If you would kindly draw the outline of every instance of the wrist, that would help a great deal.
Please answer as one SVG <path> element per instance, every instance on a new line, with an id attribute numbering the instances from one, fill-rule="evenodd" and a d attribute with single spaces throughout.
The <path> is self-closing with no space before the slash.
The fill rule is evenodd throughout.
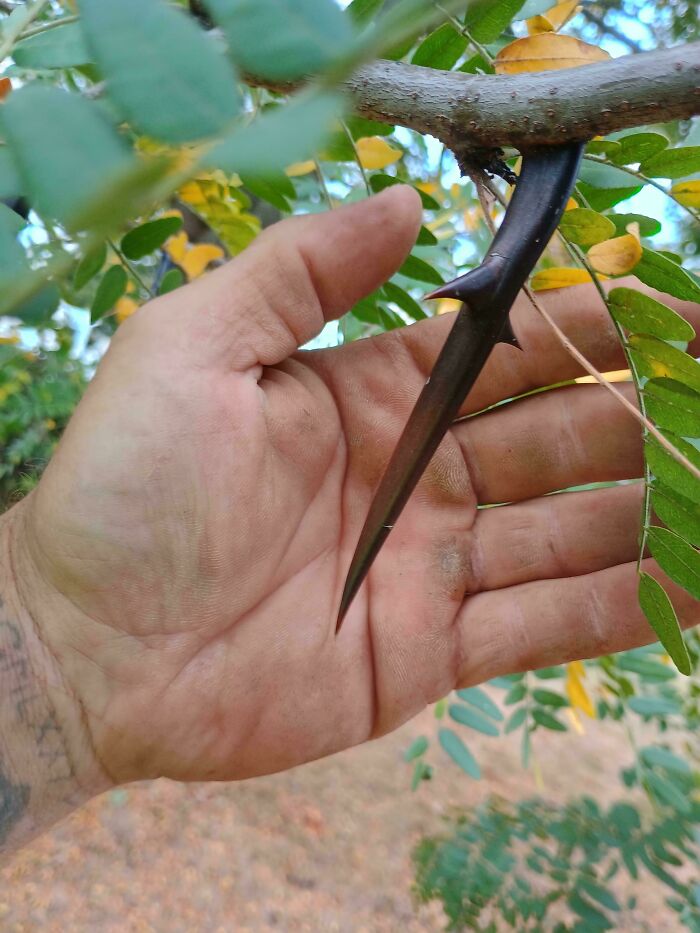
<path id="1" fill-rule="evenodd" d="M 89 732 L 79 699 L 69 686 L 52 645 L 60 644 L 59 619 L 44 608 L 50 601 L 43 602 L 45 587 L 30 558 L 24 540 L 23 518 L 25 503 L 21 503 L 0 517 L 0 856 L 20 846 L 109 785 L 93 751 Z"/>

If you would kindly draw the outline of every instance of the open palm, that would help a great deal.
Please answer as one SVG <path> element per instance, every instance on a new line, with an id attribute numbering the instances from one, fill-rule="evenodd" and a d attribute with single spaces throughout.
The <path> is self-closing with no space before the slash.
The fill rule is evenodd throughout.
<path id="1" fill-rule="evenodd" d="M 453 688 L 502 673 L 630 647 L 653 637 L 636 606 L 634 571 L 641 501 L 639 484 L 547 497 L 572 485 L 640 476 L 642 463 L 639 426 L 597 386 L 568 386 L 512 403 L 455 424 L 378 558 L 337 639 L 333 631 L 344 579 L 374 488 L 452 322 L 448 316 L 338 349 L 298 353 L 296 349 L 395 271 L 414 242 L 421 210 L 413 192 L 401 187 L 363 204 L 318 217 L 295 218 L 267 231 L 243 256 L 199 282 L 149 305 L 121 327 L 38 490 L 21 504 L 22 528 L 39 582 L 32 597 L 53 608 L 42 634 L 81 705 L 97 757 L 114 781 L 163 775 L 183 779 L 229 779 L 270 772 L 327 754 L 390 730 Z M 581 373 L 525 303 L 513 319 L 525 353 L 499 345 L 464 410 L 465 415 Z M 601 303 L 585 288 L 563 292 L 551 305 L 574 342 L 601 368 L 620 368 L 620 350 Z M 685 623 L 697 622 L 697 606 L 676 590 Z M 506 507 L 477 510 L 477 505 L 507 503 Z"/>

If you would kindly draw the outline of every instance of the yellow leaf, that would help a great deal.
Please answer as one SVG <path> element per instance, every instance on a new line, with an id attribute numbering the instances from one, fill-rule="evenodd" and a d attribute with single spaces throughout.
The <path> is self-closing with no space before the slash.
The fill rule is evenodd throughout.
<path id="1" fill-rule="evenodd" d="M 128 297 L 122 297 L 117 302 L 115 306 L 115 314 L 117 322 L 120 324 L 135 313 L 139 306 L 137 302 Z"/>
<path id="2" fill-rule="evenodd" d="M 432 196 L 434 196 L 440 190 L 440 186 L 435 182 L 417 182 L 414 186 L 421 191 Z"/>
<path id="3" fill-rule="evenodd" d="M 581 679 L 585 677 L 585 666 L 582 661 L 579 660 L 570 662 L 567 666 L 567 674 L 571 674 L 571 676 L 575 676 Z"/>
<path id="4" fill-rule="evenodd" d="M 566 211 L 577 209 L 579 206 L 578 202 L 572 197 L 570 197 L 567 203 L 565 210 Z"/>
<path id="5" fill-rule="evenodd" d="M 285 172 L 287 176 L 292 178 L 299 177 L 313 173 L 316 169 L 316 163 L 312 160 L 295 163 L 286 168 Z"/>
<path id="6" fill-rule="evenodd" d="M 628 273 L 638 264 L 642 257 L 642 248 L 638 238 L 631 234 L 627 234 L 622 236 L 607 240 L 593 246 L 588 253 L 588 258 L 595 271 L 609 275 L 622 275 Z"/>
<path id="7" fill-rule="evenodd" d="M 364 137 L 356 141 L 356 145 L 359 161 L 364 169 L 369 170 L 382 169 L 400 160 L 403 156 L 403 152 L 389 145 L 384 138 L 376 136 L 374 137 Z"/>
<path id="8" fill-rule="evenodd" d="M 546 33 L 516 40 L 501 50 L 494 63 L 497 74 L 514 74 L 571 68 L 609 59 L 610 55 L 603 50 L 573 37 L 554 33 Z"/>
<path id="9" fill-rule="evenodd" d="M 596 718 L 596 713 L 594 705 L 583 684 L 582 678 L 577 669 L 571 664 L 567 666 L 567 674 L 565 688 L 570 701 L 574 709 L 579 709 L 590 718 Z"/>
<path id="10" fill-rule="evenodd" d="M 179 189 L 178 195 L 181 200 L 188 204 L 194 205 L 201 204 L 206 202 L 206 197 L 200 184 L 196 181 L 190 181 Z"/>
<path id="11" fill-rule="evenodd" d="M 542 15 L 536 16 L 527 20 L 528 31 L 531 36 L 549 32 L 558 32 L 579 10 L 578 0 L 564 0 L 553 6 Z"/>
<path id="12" fill-rule="evenodd" d="M 180 262 L 178 263 L 185 273 L 190 281 L 197 278 L 202 275 L 211 262 L 219 259 L 223 259 L 225 255 L 223 250 L 218 246 L 211 244 L 198 244 L 191 247 L 186 253 Z"/>
<path id="13" fill-rule="evenodd" d="M 631 371 L 627 369 L 626 370 L 622 370 L 605 373 L 604 375 L 607 381 L 613 383 L 626 382 L 631 381 Z M 580 384 L 597 384 L 597 380 L 592 376 L 584 376 L 576 379 L 575 381 Z"/>
<path id="14" fill-rule="evenodd" d="M 5 345 L 14 345 L 18 344 L 20 340 L 19 336 L 15 335 L 11 335 L 9 336 L 0 336 L 0 346 Z"/>
<path id="15" fill-rule="evenodd" d="M 574 730 L 578 735 L 585 735 L 585 730 L 578 714 L 576 710 L 572 708 L 566 708 L 564 711 Z"/>
<path id="16" fill-rule="evenodd" d="M 169 238 L 164 246 L 164 250 L 175 264 L 181 264 L 187 251 L 188 243 L 187 233 L 184 231 L 181 232 Z"/>
<path id="17" fill-rule="evenodd" d="M 459 300 L 446 298 L 439 301 L 437 308 L 437 314 L 441 315 L 455 312 L 460 310 L 462 304 Z"/>
<path id="18" fill-rule="evenodd" d="M 590 275 L 586 270 L 577 268 L 551 268 L 539 272 L 532 277 L 531 286 L 534 291 L 540 291 L 564 288 L 586 283 L 593 281 Z"/>
<path id="19" fill-rule="evenodd" d="M 555 31 L 551 22 L 543 15 L 537 15 L 537 16 L 527 19 L 526 24 L 528 30 L 528 34 L 531 36 Z"/>
<path id="20" fill-rule="evenodd" d="M 685 206 L 689 207 L 700 208 L 700 179 L 697 180 L 683 181 L 676 184 L 671 189 L 672 193 L 679 202 Z"/>

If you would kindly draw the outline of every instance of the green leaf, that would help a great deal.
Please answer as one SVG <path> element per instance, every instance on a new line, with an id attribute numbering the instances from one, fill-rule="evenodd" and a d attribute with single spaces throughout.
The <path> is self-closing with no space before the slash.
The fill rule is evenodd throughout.
<path id="1" fill-rule="evenodd" d="M 374 19 L 376 15 L 380 12 L 384 4 L 384 0 L 353 0 L 347 8 L 347 12 L 354 22 L 363 25 Z"/>
<path id="2" fill-rule="evenodd" d="M 670 772 L 690 776 L 693 772 L 691 767 L 688 762 L 671 751 L 659 746 L 654 745 L 644 747 L 640 752 L 642 760 L 649 767 L 659 767 Z"/>
<path id="3" fill-rule="evenodd" d="M 647 771 L 644 780 L 652 793 L 659 803 L 668 805 L 673 809 L 683 814 L 690 814 L 692 806 L 690 799 L 678 788 L 669 780 L 656 772 L 652 771 Z"/>
<path id="4" fill-rule="evenodd" d="M 689 146 L 672 149 L 667 149 L 643 161 L 640 169 L 641 173 L 650 177 L 660 177 L 672 179 L 682 178 L 700 171 L 700 146 Z"/>
<path id="5" fill-rule="evenodd" d="M 444 280 L 438 271 L 425 261 L 411 254 L 400 268 L 399 273 L 408 278 L 438 286 L 444 284 Z"/>
<path id="6" fill-rule="evenodd" d="M 388 175 L 379 173 L 371 175 L 369 180 L 372 191 L 377 193 L 388 187 L 404 183 L 401 179 Z M 415 189 L 421 198 L 424 209 L 435 211 L 441 209 L 441 205 L 433 198 L 428 194 L 415 187 Z"/>
<path id="7" fill-rule="evenodd" d="M 450 716 L 454 721 L 473 729 L 483 734 L 495 737 L 499 735 L 499 730 L 490 719 L 483 715 L 475 709 L 459 704 L 451 704 L 448 711 Z"/>
<path id="8" fill-rule="evenodd" d="M 426 319 L 428 316 L 412 296 L 393 282 L 388 282 L 383 287 L 383 291 L 387 300 L 396 304 L 414 321 Z"/>
<path id="9" fill-rule="evenodd" d="M 417 239 L 416 244 L 420 246 L 433 246 L 438 245 L 438 239 L 427 227 L 421 226 Z"/>
<path id="10" fill-rule="evenodd" d="M 69 23 L 33 36 L 17 44 L 11 55 L 19 67 L 36 70 L 69 68 L 91 63 L 93 59 L 85 43 L 80 23 Z"/>
<path id="11" fill-rule="evenodd" d="M 648 541 L 652 556 L 664 572 L 675 582 L 681 586 L 696 599 L 700 600 L 700 553 L 682 538 L 670 530 L 653 525 L 648 532 Z"/>
<path id="12" fill-rule="evenodd" d="M 509 734 L 521 726 L 525 721 L 527 714 L 527 710 L 524 705 L 517 708 L 509 718 L 504 729 L 504 734 Z"/>
<path id="13" fill-rule="evenodd" d="M 457 691 L 457 696 L 465 702 L 470 704 L 497 721 L 502 721 L 504 717 L 500 709 L 483 690 L 477 687 L 473 687 Z"/>
<path id="14" fill-rule="evenodd" d="M 181 217 L 171 216 L 147 222 L 128 232 L 121 241 L 121 248 L 127 258 L 136 261 L 141 259 L 160 248 L 167 239 L 179 231 L 183 222 Z"/>
<path id="15" fill-rule="evenodd" d="M 266 112 L 247 128 L 234 131 L 206 156 L 206 163 L 213 168 L 221 168 L 229 173 L 248 173 L 256 177 L 263 177 L 276 174 L 291 163 L 304 160 L 320 148 L 330 133 L 332 121 L 341 114 L 342 99 L 332 94 L 317 94 L 313 96 L 299 94 L 291 104 Z"/>
<path id="16" fill-rule="evenodd" d="M 102 0 L 80 0 L 82 27 L 89 47 L 107 83 L 107 94 L 128 121 L 140 132 L 170 143 L 179 143 L 202 139 L 220 134 L 240 111 L 241 99 L 233 70 L 216 43 L 199 28 L 193 18 L 163 0 L 121 0 L 107 3 Z"/>
<path id="17" fill-rule="evenodd" d="M 24 274 L 28 269 L 28 264 L 24 250 L 16 238 L 24 226 L 24 220 L 6 205 L 0 203 L 0 294 L 16 278 Z"/>
<path id="18" fill-rule="evenodd" d="M 467 39 L 449 23 L 445 23 L 425 38 L 416 51 L 412 59 L 412 64 L 443 70 L 451 70 L 467 48 Z"/>
<path id="19" fill-rule="evenodd" d="M 672 700 L 659 696 L 635 696 L 628 699 L 628 704 L 631 709 L 639 715 L 646 716 L 667 716 L 677 714 L 681 711 L 679 705 Z"/>
<path id="20" fill-rule="evenodd" d="M 577 208 L 564 213 L 560 226 L 560 231 L 571 241 L 582 247 L 589 247 L 614 237 L 616 231 L 613 222 L 601 214 L 585 208 Z"/>
<path id="21" fill-rule="evenodd" d="M 224 31 L 232 54 L 238 65 L 246 72 L 276 80 L 294 80 L 323 70 L 349 50 L 354 38 L 352 22 L 332 0 L 205 0 L 214 18 Z"/>
<path id="22" fill-rule="evenodd" d="M 540 708 L 535 708 L 532 712 L 532 719 L 539 725 L 550 730 L 563 732 L 567 731 L 567 727 L 553 715 Z"/>
<path id="23" fill-rule="evenodd" d="M 110 311 L 126 291 L 128 280 L 126 272 L 122 266 L 117 265 L 110 268 L 105 275 L 99 285 L 91 309 L 91 320 L 94 324 Z"/>
<path id="24" fill-rule="evenodd" d="M 691 663 L 676 614 L 668 596 L 662 586 L 652 577 L 645 573 L 640 574 L 639 599 L 641 607 L 647 619 L 664 647 L 680 672 L 687 675 L 691 673 Z"/>
<path id="25" fill-rule="evenodd" d="M 420 736 L 415 739 L 404 753 L 404 760 L 409 762 L 423 755 L 427 751 L 429 744 L 428 739 L 424 736 Z"/>
<path id="26" fill-rule="evenodd" d="M 177 268 L 172 268 L 164 275 L 157 293 L 163 295 L 175 290 L 183 285 L 185 281 L 185 276 L 181 269 Z"/>
<path id="27" fill-rule="evenodd" d="M 643 388 L 647 413 L 659 427 L 672 432 L 682 437 L 700 437 L 700 394 L 682 383 L 670 378 L 656 378 L 648 381 Z"/>
<path id="28" fill-rule="evenodd" d="M 23 184 L 11 153 L 7 146 L 0 146 L 0 199 L 10 199 L 21 195 Z"/>
<path id="29" fill-rule="evenodd" d="M 675 679 L 675 672 L 666 665 L 633 652 L 628 652 L 623 654 L 616 659 L 617 666 L 622 670 L 629 671 L 636 673 L 645 680 L 663 682 Z"/>
<path id="30" fill-rule="evenodd" d="M 425 761 L 417 761 L 414 766 L 411 784 L 411 790 L 414 792 L 422 781 L 429 780 L 432 776 L 432 769 Z"/>
<path id="31" fill-rule="evenodd" d="M 76 268 L 73 279 L 73 283 L 76 290 L 79 291 L 87 285 L 101 270 L 106 262 L 107 254 L 107 249 L 106 244 L 103 244 L 86 254 L 81 260 Z"/>
<path id="32" fill-rule="evenodd" d="M 558 708 L 566 707 L 570 705 L 568 700 L 561 695 L 552 691 L 541 689 L 535 689 L 532 694 L 534 700 L 543 705 Z"/>
<path id="33" fill-rule="evenodd" d="M 700 390 L 700 365 L 693 357 L 653 336 L 638 333 L 630 335 L 628 339 L 631 355 L 640 374 L 650 379 L 662 377 L 674 379 L 696 390 Z"/>
<path id="34" fill-rule="evenodd" d="M 605 164 L 597 161 L 584 158 L 579 175 L 579 180 L 592 187 L 603 190 L 609 189 L 611 190 L 642 187 L 643 185 L 637 182 L 634 177 L 622 169 Z"/>
<path id="35" fill-rule="evenodd" d="M 619 142 L 608 139 L 593 139 L 586 145 L 585 152 L 586 154 L 607 156 L 605 157 L 612 159 L 614 155 L 620 152 L 622 147 Z"/>
<path id="36" fill-rule="evenodd" d="M 662 340 L 691 341 L 695 335 L 694 329 L 686 320 L 666 305 L 635 289 L 620 287 L 612 290 L 609 294 L 610 311 L 616 321 L 632 333 L 652 335 Z"/>
<path id="37" fill-rule="evenodd" d="M 2 109 L 2 123 L 13 153 L 25 192 L 38 212 L 59 221 L 71 230 L 77 225 L 79 216 L 114 184 L 128 174 L 136 163 L 97 105 L 78 96 L 52 87 L 33 84 L 24 87 L 12 94 Z M 46 164 L 50 153 L 50 171 Z"/>
<path id="38" fill-rule="evenodd" d="M 600 189 L 589 185 L 584 182 L 580 182 L 576 189 L 585 198 L 587 203 L 593 210 L 602 211 L 612 207 L 620 202 L 628 199 L 639 193 L 642 189 L 642 185 L 634 187 Z"/>
<path id="39" fill-rule="evenodd" d="M 292 206 L 287 198 L 295 198 L 295 190 L 290 180 L 282 172 L 270 172 L 263 178 L 243 172 L 240 176 L 243 184 L 251 194 L 266 201 L 284 213 L 292 213 Z"/>
<path id="40" fill-rule="evenodd" d="M 667 138 L 658 133 L 648 132 L 642 132 L 628 135 L 618 140 L 619 149 L 609 155 L 610 160 L 621 165 L 642 162 L 667 148 L 668 144 Z"/>
<path id="41" fill-rule="evenodd" d="M 670 487 L 656 481 L 652 487 L 652 507 L 657 516 L 671 529 L 682 536 L 696 546 L 700 546 L 700 517 L 696 504 Z"/>
<path id="42" fill-rule="evenodd" d="M 642 189 L 643 184 L 635 180 L 633 176 L 623 170 L 606 164 L 584 159 L 582 165 L 579 177 L 579 186 L 590 207 L 597 211 L 602 211 L 637 194 Z"/>
<path id="43" fill-rule="evenodd" d="M 524 699 L 527 693 L 527 689 L 524 683 L 516 683 L 510 690 L 505 697 L 503 701 L 505 705 L 511 705 L 519 702 Z"/>
<path id="44" fill-rule="evenodd" d="M 635 268 L 634 273 L 644 284 L 680 299 L 696 302 L 700 301 L 700 288 L 692 277 L 676 263 L 654 251 L 644 248 L 642 258 Z"/>
<path id="45" fill-rule="evenodd" d="M 578 882 L 578 886 L 594 900 L 605 908 L 614 911 L 618 911 L 621 909 L 619 904 L 612 891 L 602 886 L 592 879 L 586 876 L 580 876 Z"/>
<path id="46" fill-rule="evenodd" d="M 586 900 L 574 889 L 568 896 L 567 900 L 569 906 L 584 922 L 584 929 L 589 933 L 594 933 L 594 931 L 606 931 L 613 928 L 607 917 L 600 911 Z"/>
<path id="47" fill-rule="evenodd" d="M 639 225 L 639 229 L 641 237 L 651 237 L 657 235 L 662 229 L 662 225 L 660 221 L 655 218 L 651 218 L 641 214 L 635 213 L 614 213 L 609 215 L 609 219 L 614 223 L 617 235 L 623 235 L 628 232 L 627 227 L 631 224 L 635 223 Z"/>
<path id="48" fill-rule="evenodd" d="M 465 25 L 474 39 L 481 43 L 490 43 L 496 40 L 510 24 L 518 12 L 524 4 L 524 0 L 472 0 L 468 7 L 465 19 Z"/>
<path id="49" fill-rule="evenodd" d="M 478 780 L 481 776 L 480 767 L 472 754 L 460 738 L 451 729 L 441 728 L 438 735 L 440 744 L 456 764 L 460 766 L 468 775 Z"/>
<path id="50" fill-rule="evenodd" d="M 687 499 L 696 504 L 694 508 L 697 512 L 700 501 L 700 481 L 696 478 L 663 447 L 651 436 L 646 438 L 645 449 L 645 454 L 647 462 L 655 478 L 659 480 Z M 668 434 L 664 434 L 667 438 L 680 453 L 696 466 L 700 468 L 700 451 L 694 446 L 681 438 Z"/>

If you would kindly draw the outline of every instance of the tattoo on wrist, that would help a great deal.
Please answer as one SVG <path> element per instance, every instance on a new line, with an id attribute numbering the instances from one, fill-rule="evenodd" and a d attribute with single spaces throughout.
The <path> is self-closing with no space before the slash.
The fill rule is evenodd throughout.
<path id="1" fill-rule="evenodd" d="M 75 773 L 66 749 L 63 733 L 47 692 L 43 688 L 32 665 L 24 631 L 20 623 L 13 618 L 7 603 L 0 595 L 0 739 L 0 850 L 23 818 L 28 816 L 34 792 L 34 782 L 28 783 L 28 775 L 36 775 L 36 781 L 41 783 L 42 805 L 62 810 L 75 794 Z"/>

